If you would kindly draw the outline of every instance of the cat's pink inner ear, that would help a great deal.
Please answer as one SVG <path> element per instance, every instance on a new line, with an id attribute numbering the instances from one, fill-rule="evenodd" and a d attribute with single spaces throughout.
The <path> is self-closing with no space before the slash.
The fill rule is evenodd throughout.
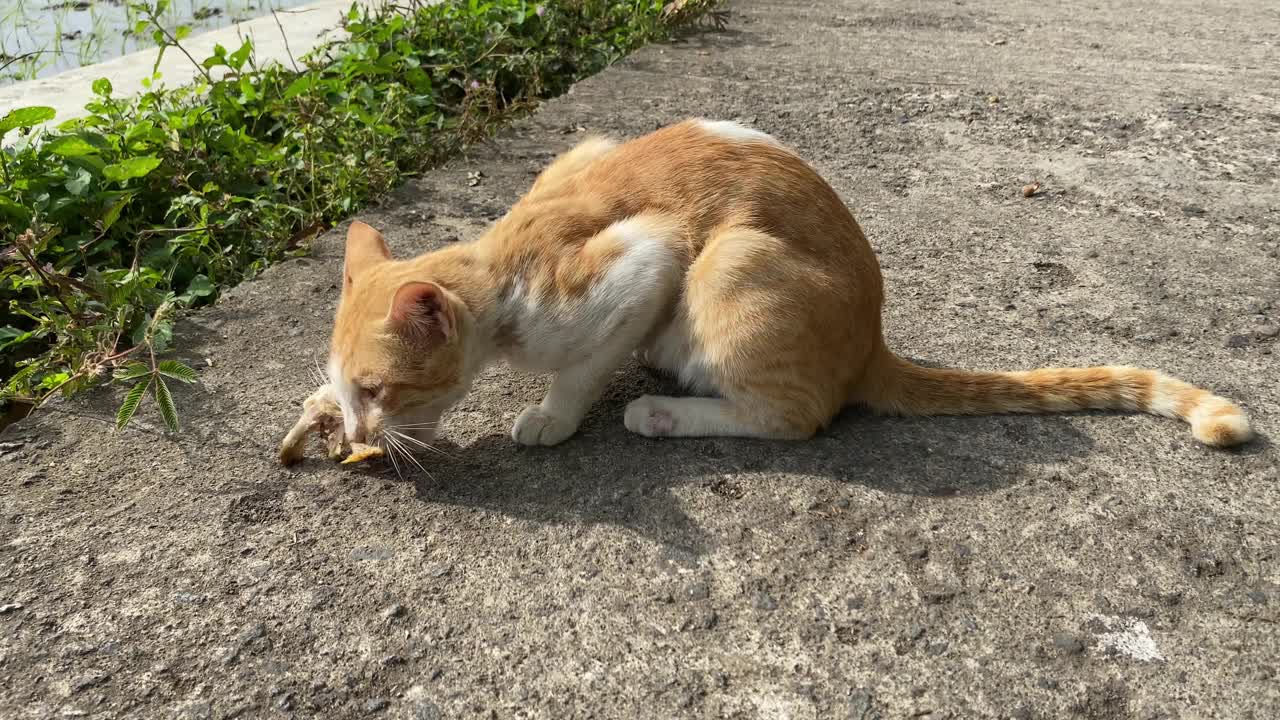
<path id="1" fill-rule="evenodd" d="M 344 280 L 349 282 L 370 266 L 391 259 L 391 253 L 382 235 L 375 229 L 361 221 L 354 221 L 348 231 L 345 248 L 344 265 Z"/>
<path id="2" fill-rule="evenodd" d="M 401 332 L 443 340 L 447 340 L 453 336 L 455 327 L 453 311 L 449 300 L 442 288 L 434 283 L 426 282 L 407 282 L 398 289 L 392 302 L 388 317 L 391 324 Z"/>

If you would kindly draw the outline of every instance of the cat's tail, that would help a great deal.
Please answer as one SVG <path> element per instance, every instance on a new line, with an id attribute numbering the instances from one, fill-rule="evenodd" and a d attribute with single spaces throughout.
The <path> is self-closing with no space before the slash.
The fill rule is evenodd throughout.
<path id="1" fill-rule="evenodd" d="M 1246 416 L 1240 407 L 1224 398 L 1155 370 L 1118 366 L 1082 368 L 1048 368 L 1017 372 L 986 372 L 929 368 L 916 365 L 881 349 L 850 399 L 880 413 L 904 415 L 976 415 L 1010 413 L 1049 413 L 1093 409 L 1141 411 L 1188 421 L 1195 438 L 1208 446 L 1227 447 L 1245 442 L 1253 436 Z"/>

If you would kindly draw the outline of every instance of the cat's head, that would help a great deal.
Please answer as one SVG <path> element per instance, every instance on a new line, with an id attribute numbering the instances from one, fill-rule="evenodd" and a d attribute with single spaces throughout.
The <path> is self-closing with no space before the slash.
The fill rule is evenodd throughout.
<path id="1" fill-rule="evenodd" d="M 448 289 L 420 278 L 421 268 L 394 260 L 380 232 L 358 221 L 351 224 L 346 243 L 341 296 L 335 318 L 327 372 L 343 415 L 345 433 L 349 441 L 376 442 L 395 430 L 429 442 L 443 413 L 468 392 L 474 372 L 467 361 L 467 347 L 472 325 L 466 305 Z"/>

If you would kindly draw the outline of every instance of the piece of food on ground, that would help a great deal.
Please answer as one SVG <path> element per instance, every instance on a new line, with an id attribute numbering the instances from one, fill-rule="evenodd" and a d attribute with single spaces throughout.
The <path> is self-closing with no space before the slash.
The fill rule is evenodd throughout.
<path id="1" fill-rule="evenodd" d="M 384 451 L 382 447 L 375 445 L 369 445 L 362 443 L 351 443 L 351 454 L 341 462 L 347 464 L 357 463 L 366 460 L 384 456 Z"/>

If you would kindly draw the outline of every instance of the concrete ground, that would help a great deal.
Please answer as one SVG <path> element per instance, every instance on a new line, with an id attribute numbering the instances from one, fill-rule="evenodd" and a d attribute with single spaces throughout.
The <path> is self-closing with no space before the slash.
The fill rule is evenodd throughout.
<path id="1" fill-rule="evenodd" d="M 288 471 L 275 464 L 274 449 L 313 384 L 308 372 L 327 341 L 345 226 L 322 237 L 315 258 L 281 264 L 181 326 L 184 357 L 207 366 L 202 384 L 180 396 L 186 432 L 165 438 L 148 413 L 137 431 L 111 433 L 115 396 L 105 392 L 53 408 L 0 435 L 0 715 L 6 718 L 298 717 L 497 718 L 1274 718 L 1280 715 L 1280 450 L 1280 352 L 1280 14 L 1267 2 L 1090 3 L 836 0 L 829 3 L 739 1 L 728 32 L 646 50 L 579 86 L 485 148 L 411 184 L 382 207 L 360 214 L 405 254 L 472 237 L 516 199 L 541 165 L 588 130 L 631 136 L 692 114 L 744 121 L 776 135 L 812 160 L 856 212 L 882 259 L 888 292 L 887 333 L 900 352 L 939 363 L 986 368 L 1122 363 L 1159 367 L 1242 402 L 1263 437 L 1235 452 L 1206 450 L 1177 421 L 1121 414 L 893 420 L 850 413 L 805 445 L 721 439 L 652 441 L 626 433 L 620 418 L 625 401 L 665 382 L 627 367 L 576 438 L 554 449 L 515 448 L 506 433 L 519 408 L 539 398 L 546 381 L 493 370 L 449 417 L 445 458 L 427 458 L 431 477 L 344 468 L 316 458 Z M 1020 189 L 1034 179 L 1044 188 L 1030 199 Z"/>

